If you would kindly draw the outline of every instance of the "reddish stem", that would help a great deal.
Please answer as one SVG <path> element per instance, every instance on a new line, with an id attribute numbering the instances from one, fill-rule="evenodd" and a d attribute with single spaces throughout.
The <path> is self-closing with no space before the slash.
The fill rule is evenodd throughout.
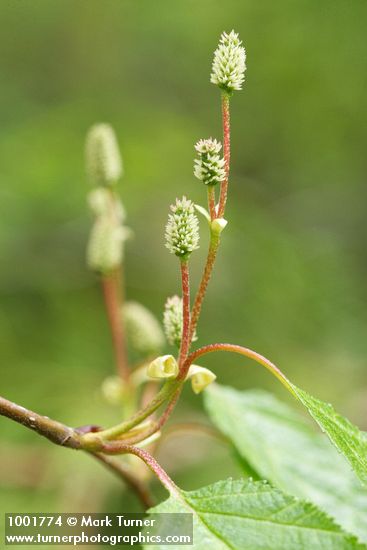
<path id="1" fill-rule="evenodd" d="M 145 510 L 151 508 L 154 504 L 152 497 L 148 489 L 133 473 L 128 466 L 114 459 L 100 453 L 90 454 L 102 463 L 111 471 L 123 480 L 136 494 L 140 500 Z"/>
<path id="2" fill-rule="evenodd" d="M 221 190 L 219 203 L 218 216 L 220 218 L 224 216 L 225 209 L 227 198 L 229 177 L 230 165 L 230 120 L 229 97 L 227 93 L 223 92 L 222 95 L 222 99 L 221 103 L 222 107 L 222 114 L 223 136 L 223 154 L 225 162 L 225 166 L 226 176 L 225 180 L 221 184 Z"/>
<path id="3" fill-rule="evenodd" d="M 125 445 L 134 445 L 143 441 L 154 434 L 160 430 L 167 421 L 172 413 L 176 405 L 182 390 L 183 386 L 181 385 L 178 389 L 172 396 L 165 410 L 158 420 L 156 421 L 148 428 L 143 432 L 138 433 L 129 437 L 129 432 L 123 435 L 120 439 Z"/>
<path id="4" fill-rule="evenodd" d="M 191 316 L 190 333 L 190 343 L 195 332 L 198 321 L 201 311 L 202 305 L 206 292 L 209 283 L 216 258 L 219 245 L 220 242 L 218 237 L 216 238 L 211 237 L 208 254 L 201 281 L 195 298 Z"/>
<path id="5" fill-rule="evenodd" d="M 209 353 L 220 351 L 231 352 L 242 355 L 254 360 L 263 366 L 279 379 L 282 384 L 294 395 L 293 389 L 290 383 L 283 373 L 269 360 L 255 351 L 238 345 L 223 343 L 217 343 L 205 346 L 195 351 L 188 356 L 183 369 L 179 376 L 181 377 L 185 377 L 191 364 L 198 358 Z"/>
<path id="6" fill-rule="evenodd" d="M 114 272 L 102 278 L 102 283 L 106 307 L 115 354 L 117 370 L 123 380 L 128 381 L 129 379 L 129 370 L 127 364 L 127 356 L 124 335 L 123 321 L 120 309 L 122 301 L 121 292 L 121 280 L 122 274 L 120 268 Z"/>
<path id="7" fill-rule="evenodd" d="M 212 222 L 217 217 L 216 213 L 215 194 L 215 190 L 214 186 L 210 185 L 209 187 L 208 185 L 208 203 L 210 215 Z"/>
<path id="8" fill-rule="evenodd" d="M 152 471 L 171 495 L 179 495 L 179 491 L 178 488 L 169 476 L 152 456 L 146 451 L 138 447 L 114 441 L 115 442 L 105 443 L 102 450 L 107 454 L 132 454 L 140 458 Z"/>
<path id="9" fill-rule="evenodd" d="M 229 176 L 230 164 L 230 121 L 229 98 L 228 93 L 222 92 L 222 103 L 223 146 L 223 152 L 225 163 L 226 178 L 221 184 L 221 189 L 219 203 L 217 213 L 214 204 L 214 218 L 212 213 L 211 198 L 209 194 L 209 203 L 211 219 L 222 218 L 224 215 L 227 198 Z M 220 242 L 219 237 L 214 238 L 211 235 L 209 250 L 203 275 L 194 302 L 192 313 L 190 332 L 190 342 L 194 334 L 201 311 L 202 305 L 214 265 L 216 258 L 217 252 Z"/>
<path id="10" fill-rule="evenodd" d="M 182 259 L 181 264 L 182 294 L 183 304 L 183 323 L 181 344 L 179 358 L 179 364 L 181 368 L 188 354 L 190 346 L 190 294 L 189 271 L 188 262 Z"/>

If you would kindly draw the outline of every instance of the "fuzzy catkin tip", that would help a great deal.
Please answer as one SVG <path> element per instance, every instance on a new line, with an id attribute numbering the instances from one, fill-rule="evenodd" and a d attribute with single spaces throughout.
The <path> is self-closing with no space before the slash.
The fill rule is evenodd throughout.
<path id="1" fill-rule="evenodd" d="M 96 185 L 109 186 L 115 184 L 122 175 L 122 161 L 116 137 L 114 131 L 110 125 L 103 123 L 92 125 L 87 135 L 85 149 L 86 169 L 88 177 L 92 184 Z"/>
<path id="2" fill-rule="evenodd" d="M 145 307 L 140 303 L 133 301 L 129 301 L 124 304 L 122 311 L 123 318 L 125 325 L 128 343 L 135 351 L 145 356 L 153 355 L 160 351 L 163 347 L 165 342 L 164 335 L 160 324 L 153 314 Z"/>
<path id="3" fill-rule="evenodd" d="M 211 138 L 207 139 L 202 139 L 197 142 L 195 146 L 199 158 L 194 161 L 194 175 L 206 185 L 215 185 L 222 182 L 226 178 L 225 161 L 219 154 L 222 147 L 221 143 L 214 139 Z"/>
<path id="4" fill-rule="evenodd" d="M 223 32 L 218 46 L 214 53 L 214 56 L 210 81 L 229 93 L 231 93 L 236 90 L 241 90 L 245 78 L 244 74 L 246 69 L 246 52 L 238 35 L 233 30 L 228 34 Z"/>
<path id="5" fill-rule="evenodd" d="M 170 207 L 171 209 L 165 231 L 166 245 L 169 251 L 182 259 L 187 259 L 191 252 L 199 247 L 199 223 L 195 211 L 194 203 L 184 197 L 181 200 L 176 198 L 176 203 Z"/>
<path id="6" fill-rule="evenodd" d="M 124 242 L 129 238 L 131 233 L 129 229 L 121 225 L 112 218 L 105 216 L 101 216 L 96 219 L 92 228 L 87 249 L 87 263 L 90 269 L 99 273 L 106 274 L 114 270 L 122 263 L 124 251 Z"/>
<path id="7" fill-rule="evenodd" d="M 170 345 L 173 345 L 179 348 L 181 344 L 183 325 L 183 302 L 181 297 L 175 295 L 166 299 L 163 317 L 164 330 L 166 338 Z M 197 339 L 196 331 L 193 336 L 192 341 L 198 340 Z"/>

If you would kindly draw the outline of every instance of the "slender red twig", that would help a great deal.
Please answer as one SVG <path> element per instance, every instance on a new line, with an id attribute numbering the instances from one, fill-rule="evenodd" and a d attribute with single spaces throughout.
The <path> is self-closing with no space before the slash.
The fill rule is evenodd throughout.
<path id="1" fill-rule="evenodd" d="M 129 379 L 129 371 L 127 363 L 127 356 L 124 336 L 123 321 L 120 309 L 121 303 L 121 271 L 120 269 L 103 277 L 102 282 L 106 307 L 115 354 L 117 370 L 123 380 L 128 381 Z"/>
<path id="2" fill-rule="evenodd" d="M 158 463 L 147 451 L 135 446 L 125 444 L 120 442 L 115 441 L 113 442 L 105 443 L 103 447 L 103 452 L 107 454 L 132 454 L 140 458 L 151 470 L 155 474 L 162 484 L 168 491 L 171 494 L 179 495 L 179 489 L 168 475 Z"/>
<path id="3" fill-rule="evenodd" d="M 282 384 L 294 395 L 294 391 L 289 381 L 283 373 L 269 360 L 260 354 L 248 348 L 239 345 L 224 343 L 214 343 L 200 348 L 189 355 L 186 360 L 180 376 L 186 376 L 190 366 L 196 359 L 204 355 L 218 351 L 233 352 L 247 357 L 254 360 L 263 366 L 279 379 Z"/>
<path id="4" fill-rule="evenodd" d="M 141 442 L 145 440 L 156 433 L 162 428 L 169 418 L 173 411 L 177 403 L 183 388 L 182 384 L 175 393 L 171 397 L 168 403 L 166 408 L 158 420 L 152 422 L 150 426 L 143 431 L 130 435 L 128 431 L 118 439 L 126 445 L 134 445 Z"/>
<path id="5" fill-rule="evenodd" d="M 225 162 L 226 179 L 221 184 L 221 190 L 218 208 L 218 212 L 214 211 L 215 213 L 214 218 L 220 218 L 224 216 L 225 208 L 227 199 L 230 164 L 230 120 L 229 97 L 227 93 L 223 92 L 221 101 L 222 111 L 223 139 L 223 154 Z M 220 241 L 219 236 L 215 237 L 211 236 L 208 254 L 202 277 L 194 302 L 191 319 L 190 336 L 191 341 L 195 331 L 201 311 L 202 305 L 215 262 Z M 211 217 L 213 220 L 213 215 L 211 211 Z"/>
<path id="6" fill-rule="evenodd" d="M 216 213 L 215 194 L 215 187 L 209 184 L 208 189 L 208 203 L 210 215 L 211 220 L 213 220 L 217 217 Z"/>
<path id="7" fill-rule="evenodd" d="M 227 93 L 223 91 L 221 100 L 222 112 L 223 138 L 223 154 L 225 162 L 225 166 L 226 176 L 225 180 L 221 184 L 221 190 L 219 203 L 218 216 L 220 218 L 224 216 L 225 209 L 227 198 L 229 178 L 230 164 L 230 120 L 229 97 Z"/>
<path id="8" fill-rule="evenodd" d="M 188 261 L 183 260 L 180 262 L 181 268 L 182 289 L 183 311 L 183 322 L 182 335 L 179 358 L 179 366 L 181 366 L 186 358 L 189 351 L 190 343 L 190 291 L 189 272 Z"/>
<path id="9" fill-rule="evenodd" d="M 201 311 L 202 305 L 206 292 L 209 283 L 216 258 L 219 245 L 220 242 L 219 237 L 215 238 L 212 237 L 210 242 L 209 247 L 207 258 L 204 270 L 194 302 L 191 316 L 190 333 L 190 341 L 191 341 L 195 332 Z"/>
<path id="10" fill-rule="evenodd" d="M 91 453 L 91 455 L 107 467 L 111 471 L 125 482 L 136 494 L 145 509 L 151 508 L 154 504 L 152 497 L 146 485 L 141 482 L 133 473 L 127 465 L 123 464 L 119 461 L 109 457 L 100 453 Z"/>

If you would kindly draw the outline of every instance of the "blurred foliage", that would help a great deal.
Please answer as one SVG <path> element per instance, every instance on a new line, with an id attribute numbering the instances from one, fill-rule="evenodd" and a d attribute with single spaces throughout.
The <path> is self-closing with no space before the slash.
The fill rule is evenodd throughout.
<path id="1" fill-rule="evenodd" d="M 110 121 L 117 131 L 127 173 L 119 186 L 136 238 L 128 245 L 126 275 L 128 298 L 143 302 L 159 316 L 167 295 L 179 291 L 178 266 L 162 245 L 168 205 L 182 193 L 203 204 L 204 188 L 192 177 L 193 145 L 200 137 L 221 137 L 219 93 L 209 81 L 212 54 L 221 31 L 235 29 L 245 42 L 249 62 L 244 90 L 232 99 L 232 172 L 227 227 L 199 329 L 199 344 L 218 340 L 242 343 L 270 357 L 296 384 L 329 401 L 363 428 L 367 428 L 366 328 L 367 324 L 367 253 L 365 245 L 367 108 L 367 45 L 365 35 L 367 6 L 364 0 L 337 0 L 225 1 L 79 0 L 6 0 L 1 3 L 0 63 L 2 79 L 0 91 L 0 248 L 1 252 L 0 289 L 1 394 L 74 426 L 92 422 L 108 424 L 119 414 L 103 403 L 98 389 L 103 379 L 113 372 L 112 353 L 98 281 L 85 267 L 85 246 L 91 221 L 85 205 L 86 187 L 83 162 L 84 135 L 92 122 Z M 128 506 L 127 495 L 116 481 L 86 457 L 55 448 L 5 419 L 0 420 L 3 460 L 20 444 L 19 463 L 27 463 L 26 445 L 48 458 L 37 490 L 0 479 L 5 511 L 84 508 L 108 506 L 110 510 Z M 181 458 L 162 459 L 178 482 L 189 490 L 235 471 L 224 450 L 214 447 L 211 464 L 200 467 L 208 452 L 186 450 L 188 463 Z M 217 355 L 202 362 L 218 373 L 218 380 L 240 388 L 265 387 L 285 396 L 267 373 L 241 359 Z M 200 400 L 187 390 L 176 414 L 200 415 Z M 207 243 L 203 235 L 201 249 L 192 260 L 193 288 L 198 281 Z"/>

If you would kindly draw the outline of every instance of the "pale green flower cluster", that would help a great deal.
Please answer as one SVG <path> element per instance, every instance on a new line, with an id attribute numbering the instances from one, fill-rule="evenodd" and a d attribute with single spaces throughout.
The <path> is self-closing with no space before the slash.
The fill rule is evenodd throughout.
<path id="1" fill-rule="evenodd" d="M 169 215 L 165 233 L 166 242 L 166 246 L 171 253 L 176 255 L 185 260 L 195 249 L 199 248 L 199 223 L 195 211 L 194 203 L 184 197 L 181 199 L 176 199 L 176 203 L 170 207 L 172 212 Z"/>
<path id="2" fill-rule="evenodd" d="M 172 345 L 175 345 L 178 349 L 180 346 L 182 337 L 183 317 L 183 302 L 181 297 L 175 295 L 166 299 L 163 317 L 163 325 L 167 341 Z M 193 336 L 192 341 L 198 340 L 197 339 L 196 331 Z"/>
<path id="3" fill-rule="evenodd" d="M 179 348 L 181 343 L 183 319 L 182 298 L 176 295 L 168 298 L 166 302 L 163 317 L 163 322 L 166 338 L 169 344 L 177 346 Z"/>
<path id="4" fill-rule="evenodd" d="M 131 235 L 131 230 L 124 226 L 126 214 L 123 206 L 113 186 L 122 174 L 122 162 L 116 138 L 113 129 L 107 124 L 97 124 L 92 127 L 88 133 L 86 141 L 86 163 L 87 173 L 92 184 L 97 186 L 88 194 L 88 204 L 95 218 L 94 224 L 91 231 L 87 249 L 87 263 L 91 269 L 104 274 L 108 273 L 119 267 L 123 260 L 124 252 L 124 243 Z"/>
<path id="5" fill-rule="evenodd" d="M 86 168 L 88 177 L 93 184 L 98 185 L 104 185 L 109 186 L 115 184 L 122 175 L 122 162 L 116 137 L 111 125 L 103 123 L 92 126 L 87 135 L 85 151 L 86 161 Z"/>
<path id="6" fill-rule="evenodd" d="M 195 160 L 194 167 L 194 175 L 206 185 L 215 185 L 223 181 L 226 177 L 225 166 L 225 161 L 219 154 L 222 147 L 221 143 L 214 139 L 210 138 L 208 139 L 202 139 L 196 143 L 195 148 L 198 153 L 199 158 Z"/>
<path id="7" fill-rule="evenodd" d="M 144 356 L 148 356 L 156 354 L 163 348 L 165 341 L 163 332 L 160 324 L 154 315 L 148 309 L 138 302 L 130 301 L 125 303 L 122 312 L 128 343 L 133 349 Z"/>
<path id="8" fill-rule="evenodd" d="M 87 249 L 87 262 L 90 269 L 100 272 L 105 274 L 117 268 L 123 262 L 124 250 L 123 244 L 131 235 L 131 230 L 112 219 L 106 216 L 101 216 L 96 219 L 91 231 Z"/>
<path id="9" fill-rule="evenodd" d="M 212 71 L 210 81 L 229 93 L 231 93 L 236 90 L 241 90 L 245 78 L 244 74 L 246 69 L 246 53 L 238 34 L 232 30 L 229 34 L 222 33 L 219 44 L 214 53 L 214 58 L 212 66 Z"/>

